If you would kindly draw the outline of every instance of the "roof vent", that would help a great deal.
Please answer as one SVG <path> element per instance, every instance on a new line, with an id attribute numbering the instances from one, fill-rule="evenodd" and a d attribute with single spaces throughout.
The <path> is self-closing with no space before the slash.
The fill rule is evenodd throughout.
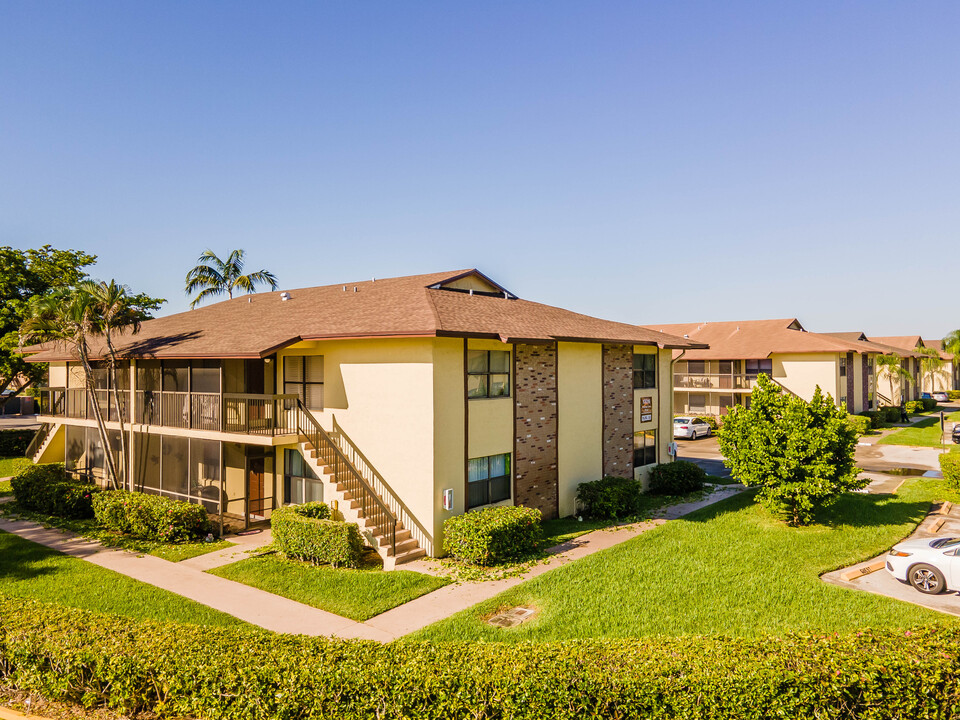
<path id="1" fill-rule="evenodd" d="M 288 301 L 291 297 L 290 293 L 288 292 L 281 292 L 280 297 L 281 301 Z"/>
<path id="2" fill-rule="evenodd" d="M 355 293 L 359 291 L 358 290 L 357 286 L 355 286 L 354 285 L 353 290 Z"/>
<path id="3" fill-rule="evenodd" d="M 689 339 L 689 335 L 688 334 L 684 334 L 683 337 L 685 339 Z"/>
<path id="4" fill-rule="evenodd" d="M 248 296 L 248 304 L 252 303 L 252 297 Z"/>

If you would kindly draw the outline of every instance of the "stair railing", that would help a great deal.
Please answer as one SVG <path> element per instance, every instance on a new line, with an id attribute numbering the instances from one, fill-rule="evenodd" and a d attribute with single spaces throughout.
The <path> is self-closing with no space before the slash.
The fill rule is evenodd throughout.
<path id="1" fill-rule="evenodd" d="M 296 414 L 298 434 L 305 436 L 317 453 L 319 461 L 332 469 L 336 484 L 343 484 L 354 500 L 360 503 L 360 516 L 371 520 L 378 534 L 382 535 L 395 557 L 396 553 L 396 534 L 397 518 L 386 504 L 366 481 L 303 403 L 298 398 Z"/>
<path id="2" fill-rule="evenodd" d="M 351 462 L 358 470 L 367 482 L 386 503 L 405 528 L 410 531 L 412 536 L 428 555 L 433 555 L 433 537 L 413 514 L 338 423 L 335 416 L 332 418 L 333 429 L 330 435 Z"/>
<path id="3" fill-rule="evenodd" d="M 25 456 L 35 461 L 38 453 L 49 434 L 52 426 L 44 422 L 35 434 L 25 451 Z"/>

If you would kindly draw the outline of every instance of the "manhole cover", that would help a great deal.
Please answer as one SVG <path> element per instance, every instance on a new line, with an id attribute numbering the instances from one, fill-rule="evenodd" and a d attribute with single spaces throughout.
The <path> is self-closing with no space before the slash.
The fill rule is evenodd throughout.
<path id="1" fill-rule="evenodd" d="M 535 615 L 536 609 L 525 607 L 515 607 L 508 609 L 499 611 L 491 617 L 487 619 L 487 623 L 495 627 L 504 628 L 508 628 L 516 626 L 529 619 Z"/>

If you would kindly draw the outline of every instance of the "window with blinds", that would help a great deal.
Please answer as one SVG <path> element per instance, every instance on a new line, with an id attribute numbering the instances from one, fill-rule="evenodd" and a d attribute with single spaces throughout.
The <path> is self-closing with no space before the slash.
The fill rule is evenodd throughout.
<path id="1" fill-rule="evenodd" d="M 319 355 L 309 355 L 305 356 L 288 356 L 284 357 L 283 378 L 284 394 L 296 394 L 308 409 L 322 410 L 324 406 L 323 399 L 324 357 Z"/>

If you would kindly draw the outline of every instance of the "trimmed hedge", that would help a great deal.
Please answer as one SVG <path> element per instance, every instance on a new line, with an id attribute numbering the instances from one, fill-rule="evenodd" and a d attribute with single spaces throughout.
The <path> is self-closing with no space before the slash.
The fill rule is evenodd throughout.
<path id="1" fill-rule="evenodd" d="M 599 480 L 582 483 L 577 488 L 577 506 L 582 514 L 591 518 L 611 520 L 636 515 L 640 510 L 642 490 L 641 482 L 632 478 L 624 478 L 607 476 Z"/>
<path id="2" fill-rule="evenodd" d="M 927 398 L 919 400 L 923 406 L 924 411 L 928 412 L 934 410 L 937 406 L 937 401 L 932 398 Z"/>
<path id="3" fill-rule="evenodd" d="M 0 430 L 0 457 L 23 457 L 36 431 L 30 430 L 11 429 L 7 430 Z"/>
<path id="4" fill-rule="evenodd" d="M 184 542 L 201 538 L 212 530 L 206 511 L 202 506 L 161 496 L 123 490 L 110 490 L 98 494 L 93 500 L 93 508 L 98 523 L 105 528 L 140 538 L 171 543 Z"/>
<path id="5" fill-rule="evenodd" d="M 922 400 L 912 400 L 905 403 L 906 411 L 907 409 L 908 414 L 915 414 L 923 412 L 925 409 L 925 402 Z"/>
<path id="6" fill-rule="evenodd" d="M 946 392 L 950 400 L 960 400 L 960 390 L 947 390 Z"/>
<path id="7" fill-rule="evenodd" d="M 850 428 L 860 437 L 872 428 L 872 418 L 860 415 L 848 415 L 847 422 Z"/>
<path id="8" fill-rule="evenodd" d="M 899 406 L 886 406 L 880 409 L 884 423 L 899 423 L 901 420 L 901 414 Z"/>
<path id="9" fill-rule="evenodd" d="M 680 495 L 702 489 L 706 480 L 706 472 L 700 467 L 691 461 L 677 460 L 672 462 L 655 465 L 650 471 L 648 492 L 653 495 Z"/>
<path id="10" fill-rule="evenodd" d="M 939 462 L 943 476 L 950 486 L 954 488 L 960 488 L 960 453 L 954 453 L 943 453 L 939 455 Z"/>
<path id="11" fill-rule="evenodd" d="M 63 464 L 45 464 L 30 466 L 11 479 L 11 485 L 17 503 L 25 509 L 63 518 L 80 519 L 92 518 L 94 514 L 92 502 L 95 497 L 100 494 L 100 489 L 94 484 L 75 481 L 68 477 Z"/>
<path id="12" fill-rule="evenodd" d="M 472 564 L 486 566 L 500 562 L 519 559 L 535 551 L 542 537 L 541 510 L 520 506 L 498 506 L 454 516 L 445 521 L 443 547 L 445 552 L 458 560 Z"/>
<path id="13" fill-rule="evenodd" d="M 331 520 L 328 506 L 315 502 L 302 505 L 292 505 L 274 510 L 271 516 L 271 525 L 273 540 L 279 552 L 285 556 L 318 564 L 329 564 L 333 566 L 358 567 L 363 553 L 363 541 L 357 524 Z"/>
<path id="14" fill-rule="evenodd" d="M 858 415 L 869 419 L 870 423 L 870 429 L 880 429 L 884 423 L 883 416 L 883 412 L 871 410 L 867 410 L 859 413 Z"/>
<path id="15" fill-rule="evenodd" d="M 875 720 L 950 718 L 960 698 L 960 628 L 952 625 L 837 635 L 796 634 L 753 640 L 695 637 L 573 641 L 564 643 L 381 643 L 271 634 L 254 629 L 219 629 L 136 620 L 0 596 L 0 680 L 7 686 L 54 700 L 110 708 L 130 716 L 145 712 L 165 717 L 196 717 L 211 720 L 417 718 L 421 720 L 468 718 L 495 720 L 668 719 L 856 718 Z"/>

